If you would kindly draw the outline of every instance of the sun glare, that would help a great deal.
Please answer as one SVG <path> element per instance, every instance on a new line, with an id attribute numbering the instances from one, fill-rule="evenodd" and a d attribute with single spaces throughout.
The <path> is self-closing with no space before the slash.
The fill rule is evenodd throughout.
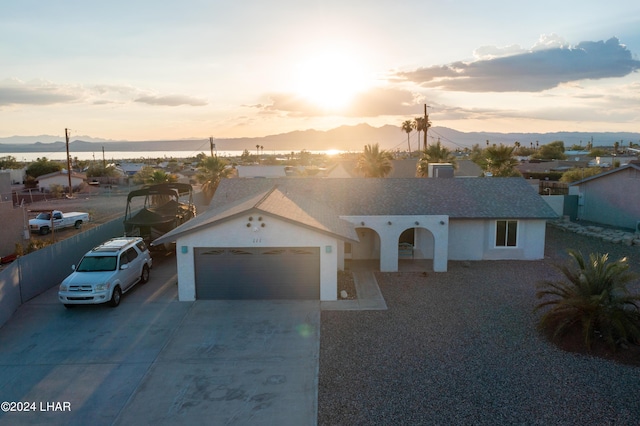
<path id="1" fill-rule="evenodd" d="M 366 84 L 363 72 L 358 65 L 349 55 L 338 52 L 326 52 L 316 54 L 305 62 L 300 63 L 297 70 L 296 93 L 306 100 L 323 109 L 330 110 L 338 110 L 347 107 L 357 93 L 363 89 Z"/>

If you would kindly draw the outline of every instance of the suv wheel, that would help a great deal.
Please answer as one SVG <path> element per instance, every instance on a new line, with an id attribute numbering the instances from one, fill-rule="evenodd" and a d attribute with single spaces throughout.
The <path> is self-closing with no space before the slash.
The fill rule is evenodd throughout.
<path id="1" fill-rule="evenodd" d="M 119 286 L 116 286 L 113 291 L 113 293 L 110 302 L 109 302 L 111 307 L 117 307 L 120 303 L 122 292 Z"/>
<path id="2" fill-rule="evenodd" d="M 143 284 L 149 281 L 150 272 L 148 267 L 146 264 L 143 266 L 142 273 L 140 279 L 141 283 Z"/>

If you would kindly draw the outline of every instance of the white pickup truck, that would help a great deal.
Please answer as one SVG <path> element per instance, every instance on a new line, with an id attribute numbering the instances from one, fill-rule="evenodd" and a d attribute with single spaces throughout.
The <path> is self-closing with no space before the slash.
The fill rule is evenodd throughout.
<path id="1" fill-rule="evenodd" d="M 81 227 L 83 223 L 89 221 L 89 213 L 77 212 L 63 213 L 57 210 L 52 211 L 39 213 L 35 218 L 29 220 L 29 228 L 31 232 L 37 232 L 42 235 L 48 234 L 51 230 L 52 225 L 55 230 L 73 226 L 77 229 Z"/>

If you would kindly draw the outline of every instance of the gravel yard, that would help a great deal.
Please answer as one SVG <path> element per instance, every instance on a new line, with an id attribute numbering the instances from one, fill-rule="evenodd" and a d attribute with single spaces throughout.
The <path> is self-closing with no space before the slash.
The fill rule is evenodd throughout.
<path id="1" fill-rule="evenodd" d="M 553 263 L 567 260 L 565 248 L 576 248 L 586 254 L 593 252 L 609 252 L 612 259 L 628 255 L 633 271 L 640 273 L 640 248 L 609 243 L 548 227 L 546 257 L 543 261 L 450 262 L 448 273 L 377 273 L 377 279 L 389 309 L 385 311 L 322 311 L 318 423 L 322 425 L 457 424 L 493 425 L 498 424 L 637 424 L 640 417 L 640 367 L 618 364 L 611 361 L 563 351 L 546 341 L 535 329 L 536 316 L 532 311 L 536 303 L 535 284 L 540 280 L 561 278 Z M 640 283 L 636 282 L 633 289 L 640 291 Z"/>

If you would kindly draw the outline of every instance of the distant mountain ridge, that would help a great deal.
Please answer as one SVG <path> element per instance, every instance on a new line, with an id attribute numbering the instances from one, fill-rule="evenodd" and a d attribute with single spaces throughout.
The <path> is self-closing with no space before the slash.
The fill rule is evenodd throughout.
<path id="1" fill-rule="evenodd" d="M 277 151 L 321 151 L 331 149 L 347 151 L 361 151 L 365 145 L 378 143 L 381 148 L 389 150 L 407 150 L 407 134 L 403 132 L 399 126 L 387 125 L 380 127 L 373 127 L 367 124 L 361 124 L 354 126 L 343 126 L 325 131 L 312 130 L 296 131 L 263 137 L 214 139 L 217 151 L 242 151 L 246 149 L 253 152 L 259 144 L 266 152 Z M 574 132 L 528 133 L 464 132 L 444 127 L 433 127 L 428 132 L 430 145 L 440 138 L 442 143 L 452 149 L 470 147 L 475 144 L 485 145 L 487 140 L 492 144 L 512 144 L 517 141 L 523 146 L 537 143 L 541 145 L 558 140 L 562 140 L 567 148 L 573 145 L 585 145 L 593 139 L 593 146 L 611 146 L 617 141 L 622 146 L 628 146 L 630 141 L 636 143 L 640 142 L 640 133 L 622 132 Z M 116 141 L 83 136 L 74 139 L 70 144 L 69 150 L 79 152 L 96 152 L 101 150 L 130 152 L 141 151 L 197 151 L 208 152 L 210 148 L 208 139 L 197 139 L 150 141 Z M 20 136 L 0 138 L 0 153 L 37 152 L 57 152 L 65 149 L 65 142 L 54 136 L 41 135 L 32 137 Z M 412 150 L 418 149 L 418 139 L 416 131 L 410 134 Z"/>

